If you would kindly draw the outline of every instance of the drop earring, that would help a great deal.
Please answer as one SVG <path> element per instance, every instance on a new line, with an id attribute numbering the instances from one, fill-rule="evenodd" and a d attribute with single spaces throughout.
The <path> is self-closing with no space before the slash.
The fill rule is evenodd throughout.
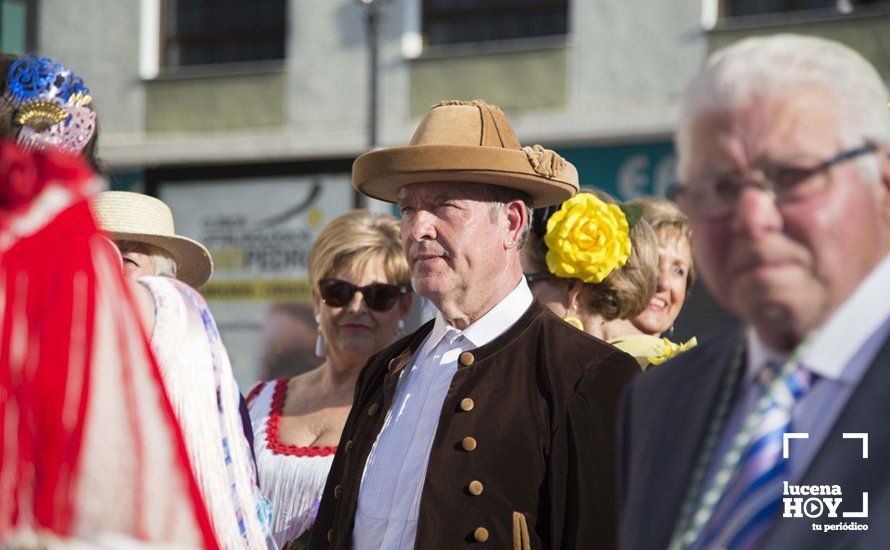
<path id="1" fill-rule="evenodd" d="M 317 332 L 318 332 L 315 349 L 315 355 L 320 358 L 325 357 L 324 342 L 324 337 L 323 337 L 320 325 L 320 315 L 316 315 L 315 320 L 318 325 Z"/>
<path id="2" fill-rule="evenodd" d="M 576 310 L 576 306 L 573 304 L 571 298 L 569 302 L 569 307 L 566 311 L 566 314 L 562 320 L 577 329 L 583 332 L 584 330 L 584 325 L 581 319 L 577 317 Z"/>
<path id="3" fill-rule="evenodd" d="M 397 335 L 399 336 L 403 335 L 405 328 L 405 323 L 403 319 L 399 319 L 397 323 Z"/>
<path id="4" fill-rule="evenodd" d="M 577 317 L 570 315 L 563 318 L 564 322 L 565 322 L 579 330 L 584 331 L 584 326 L 582 321 Z"/>

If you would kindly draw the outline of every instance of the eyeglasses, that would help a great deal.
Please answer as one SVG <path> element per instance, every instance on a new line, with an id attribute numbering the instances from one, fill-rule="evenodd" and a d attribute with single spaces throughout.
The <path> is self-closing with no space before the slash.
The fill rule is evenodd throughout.
<path id="1" fill-rule="evenodd" d="M 843 151 L 831 158 L 812 167 L 801 167 L 777 165 L 758 168 L 746 174 L 736 172 L 713 178 L 706 178 L 693 183 L 679 186 L 672 191 L 671 197 L 690 218 L 707 219 L 715 219 L 729 215 L 733 210 L 744 188 L 753 187 L 769 192 L 777 204 L 788 203 L 803 200 L 817 194 L 826 188 L 830 181 L 828 170 L 836 165 L 877 151 L 878 147 L 874 143 L 861 146 Z"/>
<path id="2" fill-rule="evenodd" d="M 523 274 L 529 286 L 536 282 L 548 279 L 553 277 L 551 273 L 547 272 L 534 272 L 536 273 Z"/>
<path id="3" fill-rule="evenodd" d="M 333 307 L 345 307 L 351 302 L 356 292 L 361 292 L 364 301 L 371 310 L 382 312 L 387 311 L 392 308 L 400 297 L 410 292 L 410 288 L 406 286 L 377 283 L 359 287 L 348 282 L 336 279 L 322 279 L 318 285 L 320 294 L 326 305 Z"/>

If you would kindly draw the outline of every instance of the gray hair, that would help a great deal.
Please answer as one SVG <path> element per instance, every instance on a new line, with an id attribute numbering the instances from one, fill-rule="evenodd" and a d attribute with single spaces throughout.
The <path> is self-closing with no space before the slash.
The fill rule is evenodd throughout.
<path id="1" fill-rule="evenodd" d="M 479 188 L 486 200 L 490 205 L 490 213 L 492 221 L 495 221 L 497 215 L 507 203 L 518 200 L 524 203 L 526 212 L 525 223 L 523 228 L 518 238 L 518 248 L 521 249 L 524 245 L 526 241 L 530 230 L 533 211 L 531 197 L 526 193 L 518 190 L 500 186 L 484 184 L 479 184 Z"/>
<path id="2" fill-rule="evenodd" d="M 144 254 L 150 258 L 155 268 L 155 274 L 161 276 L 166 276 L 172 278 L 177 278 L 177 265 L 175 260 L 172 255 L 162 248 L 150 244 L 134 241 L 127 241 L 123 240 L 116 243 L 122 255 L 132 252 Z"/>
<path id="3" fill-rule="evenodd" d="M 888 91 L 876 69 L 857 52 L 837 42 L 815 37 L 790 34 L 779 34 L 774 36 L 748 38 L 712 54 L 706 65 L 691 83 L 682 99 L 676 141 L 680 159 L 678 172 L 685 175 L 694 119 L 703 112 L 732 110 L 765 96 L 782 93 L 793 87 L 812 86 L 826 90 L 837 104 L 840 138 L 845 147 L 852 147 L 864 142 L 886 147 L 890 144 L 890 114 L 888 110 Z M 861 158 L 875 174 L 877 163 L 872 155 Z"/>

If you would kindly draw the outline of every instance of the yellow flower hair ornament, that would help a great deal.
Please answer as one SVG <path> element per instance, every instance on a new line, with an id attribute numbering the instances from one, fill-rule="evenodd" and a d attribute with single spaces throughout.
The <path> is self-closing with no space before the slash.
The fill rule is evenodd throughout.
<path id="1" fill-rule="evenodd" d="M 549 271 L 557 277 L 578 279 L 586 283 L 599 283 L 606 279 L 611 273 L 625 264 L 631 253 L 630 228 L 640 219 L 641 209 L 636 206 L 609 204 L 590 193 L 580 193 L 565 202 L 548 220 L 544 241 L 548 249 L 545 259 Z"/>

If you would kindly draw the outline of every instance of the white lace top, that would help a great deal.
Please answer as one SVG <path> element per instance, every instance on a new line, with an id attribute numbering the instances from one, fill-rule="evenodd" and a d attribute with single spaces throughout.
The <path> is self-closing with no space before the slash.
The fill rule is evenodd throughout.
<path id="1" fill-rule="evenodd" d="M 280 549 L 288 542 L 298 538 L 310 529 L 315 519 L 328 473 L 337 447 L 303 447 L 281 443 L 279 429 L 282 409 L 286 399 L 288 378 L 262 383 L 253 389 L 248 397 L 248 405 L 255 438 L 255 453 L 261 491 L 273 504 L 273 514 L 270 548 Z"/>

